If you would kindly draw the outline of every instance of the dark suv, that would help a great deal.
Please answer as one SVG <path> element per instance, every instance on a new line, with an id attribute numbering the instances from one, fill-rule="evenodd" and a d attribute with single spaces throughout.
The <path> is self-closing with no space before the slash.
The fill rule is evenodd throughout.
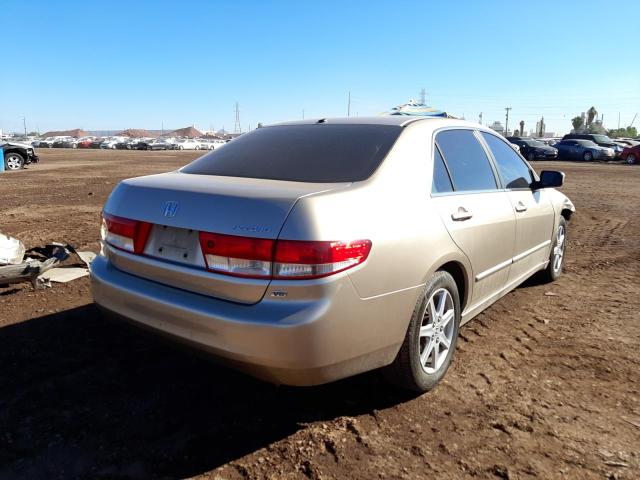
<path id="1" fill-rule="evenodd" d="M 562 140 L 587 140 L 591 141 L 599 146 L 613 149 L 616 157 L 620 156 L 624 148 L 616 143 L 610 138 L 606 135 L 602 134 L 566 134 Z"/>
<path id="2" fill-rule="evenodd" d="M 506 137 L 509 142 L 518 146 L 520 152 L 527 160 L 531 161 L 539 159 L 553 159 L 557 158 L 558 153 L 557 149 L 547 145 L 541 141 L 526 137 Z"/>
<path id="3" fill-rule="evenodd" d="M 4 153 L 4 158 L 5 170 L 21 170 L 25 165 L 38 162 L 39 158 L 35 153 L 34 148 L 30 145 L 19 143 L 0 141 L 0 147 Z"/>

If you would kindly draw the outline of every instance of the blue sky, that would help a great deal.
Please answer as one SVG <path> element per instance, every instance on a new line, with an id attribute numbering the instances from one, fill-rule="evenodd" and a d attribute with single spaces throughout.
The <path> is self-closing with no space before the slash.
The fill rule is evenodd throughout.
<path id="1" fill-rule="evenodd" d="M 571 118 L 595 104 L 609 128 L 617 127 L 619 113 L 624 127 L 640 109 L 640 73 L 638 23 L 640 5 L 638 1 L 421 1 L 147 1 L 50 1 L 0 0 L 0 14 L 3 26 L 0 83 L 0 130 L 22 130 L 22 116 L 26 117 L 28 129 L 51 130 L 81 127 L 85 129 L 156 128 L 176 128 L 192 124 L 202 129 L 234 128 L 234 103 L 239 101 L 242 129 L 264 123 L 301 118 L 303 109 L 306 117 L 346 116 L 348 91 L 352 96 L 352 115 L 374 115 L 417 96 L 422 86 L 427 90 L 427 103 L 476 121 L 481 111 L 485 122 L 504 121 L 504 107 L 511 106 L 510 122 L 524 120 L 528 129 L 543 114 L 549 130 L 568 131 Z"/>

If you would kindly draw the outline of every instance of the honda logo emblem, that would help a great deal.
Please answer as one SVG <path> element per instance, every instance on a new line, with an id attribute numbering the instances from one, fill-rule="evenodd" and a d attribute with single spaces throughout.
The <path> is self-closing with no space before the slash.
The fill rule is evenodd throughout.
<path id="1" fill-rule="evenodd" d="M 178 202 L 174 201 L 167 201 L 164 206 L 164 211 L 163 215 L 170 218 L 175 216 L 177 212 L 178 208 Z"/>

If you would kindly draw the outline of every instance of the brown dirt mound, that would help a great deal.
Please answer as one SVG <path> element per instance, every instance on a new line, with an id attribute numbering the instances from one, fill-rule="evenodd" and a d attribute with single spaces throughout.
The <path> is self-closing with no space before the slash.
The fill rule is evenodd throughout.
<path id="1" fill-rule="evenodd" d="M 147 130 L 143 129 L 126 129 L 118 133 L 118 135 L 133 138 L 153 137 L 154 138 L 158 136 L 158 134 L 155 134 Z"/>
<path id="2" fill-rule="evenodd" d="M 46 132 L 42 135 L 43 137 L 66 136 L 77 138 L 89 135 L 87 132 L 81 129 L 72 129 L 74 130 L 58 131 L 50 131 Z"/>
<path id="3" fill-rule="evenodd" d="M 192 126 L 188 127 L 182 128 L 170 132 L 169 136 L 173 136 L 193 138 L 201 137 L 204 134 Z"/>

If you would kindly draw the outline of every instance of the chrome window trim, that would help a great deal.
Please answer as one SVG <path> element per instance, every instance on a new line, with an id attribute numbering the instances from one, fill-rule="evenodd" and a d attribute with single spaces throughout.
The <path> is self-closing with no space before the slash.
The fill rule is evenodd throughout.
<path id="1" fill-rule="evenodd" d="M 480 281 L 497 272 L 523 259 L 541 249 L 551 244 L 551 240 L 549 239 L 523 252 L 482 272 L 475 276 L 475 282 Z"/>

